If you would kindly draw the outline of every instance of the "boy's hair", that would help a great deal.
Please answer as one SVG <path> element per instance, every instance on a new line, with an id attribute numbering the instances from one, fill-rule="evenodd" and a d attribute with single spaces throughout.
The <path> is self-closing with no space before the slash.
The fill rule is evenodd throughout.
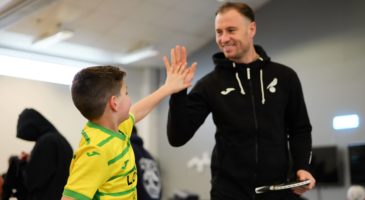
<path id="1" fill-rule="evenodd" d="M 233 9 L 237 11 L 247 18 L 252 22 L 256 21 L 255 20 L 255 15 L 252 9 L 248 5 L 244 3 L 234 2 L 228 2 L 221 5 L 216 12 L 216 15 L 220 14 L 218 13 L 223 13 L 229 10 Z"/>
<path id="2" fill-rule="evenodd" d="M 122 86 L 124 76 L 127 74 L 119 68 L 114 66 L 94 66 L 92 67 L 84 68 L 76 74 L 73 80 L 71 89 L 72 97 L 74 104 L 84 117 L 90 120 L 98 119 L 103 113 L 108 100 L 112 95 L 119 96 L 120 94 L 120 90 Z"/>

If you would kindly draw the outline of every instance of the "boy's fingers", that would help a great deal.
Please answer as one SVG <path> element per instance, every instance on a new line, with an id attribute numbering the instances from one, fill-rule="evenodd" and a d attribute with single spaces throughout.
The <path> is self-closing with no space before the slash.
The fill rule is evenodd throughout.
<path id="1" fill-rule="evenodd" d="M 167 56 L 164 56 L 163 59 L 164 64 L 167 72 L 169 72 L 171 68 L 171 67 L 168 60 Z"/>
<path id="2" fill-rule="evenodd" d="M 178 44 L 175 49 L 176 49 L 175 54 L 176 58 L 176 62 L 179 63 L 181 63 L 181 48 Z"/>
<path id="3" fill-rule="evenodd" d="M 170 50 L 172 51 L 170 52 L 171 56 L 171 65 L 174 65 L 172 66 L 176 65 L 175 48 L 174 50 L 174 48 Z"/>
<path id="4" fill-rule="evenodd" d="M 181 59 L 182 63 L 187 63 L 186 48 L 183 46 L 181 49 Z"/>

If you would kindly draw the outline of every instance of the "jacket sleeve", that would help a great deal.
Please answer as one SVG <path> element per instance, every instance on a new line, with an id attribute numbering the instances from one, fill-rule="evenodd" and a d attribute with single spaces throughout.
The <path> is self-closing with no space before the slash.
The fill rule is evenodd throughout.
<path id="1" fill-rule="evenodd" d="M 302 88 L 298 77 L 295 71 L 292 76 L 290 84 L 291 88 L 289 96 L 289 103 L 286 112 L 286 123 L 287 131 L 289 135 L 289 141 L 291 153 L 293 161 L 293 166 L 295 171 L 302 169 L 309 171 L 309 166 L 311 158 L 312 139 L 311 136 L 312 127 L 310 123 L 304 99 Z"/>
<path id="2" fill-rule="evenodd" d="M 210 112 L 210 109 L 206 101 L 206 97 L 204 94 L 202 84 L 198 83 L 192 90 L 188 95 L 186 90 L 184 90 L 171 96 L 169 104 L 170 104 L 168 117 L 167 128 L 168 139 L 170 144 L 175 147 L 183 145 L 191 139 L 197 130 L 203 123 Z"/>
<path id="3" fill-rule="evenodd" d="M 56 171 L 57 164 L 56 161 L 57 155 L 51 133 L 40 138 L 36 143 L 32 151 L 30 156 L 31 156 L 25 171 L 25 184 L 30 193 L 31 192 L 42 187 L 47 184 L 50 179 Z"/>

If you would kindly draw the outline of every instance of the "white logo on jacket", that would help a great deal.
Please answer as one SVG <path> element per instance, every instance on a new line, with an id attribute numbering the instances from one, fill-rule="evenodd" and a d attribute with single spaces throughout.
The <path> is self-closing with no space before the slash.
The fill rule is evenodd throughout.
<path id="1" fill-rule="evenodd" d="M 231 92 L 235 90 L 235 88 L 226 88 L 226 89 L 221 91 L 222 96 L 223 95 L 227 95 Z"/>
<path id="2" fill-rule="evenodd" d="M 276 92 L 276 88 L 275 87 L 278 83 L 278 79 L 276 78 L 274 78 L 272 82 L 267 86 L 267 88 L 271 93 L 275 93 Z"/>

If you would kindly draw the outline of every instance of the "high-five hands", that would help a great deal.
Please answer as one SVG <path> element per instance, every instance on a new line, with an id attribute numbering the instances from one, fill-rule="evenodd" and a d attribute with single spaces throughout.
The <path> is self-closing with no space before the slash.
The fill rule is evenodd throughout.
<path id="1" fill-rule="evenodd" d="M 188 68 L 187 63 L 186 48 L 182 46 L 177 45 L 175 48 L 171 49 L 171 62 L 169 62 L 168 57 L 164 55 L 163 60 L 165 65 L 167 77 L 165 83 L 165 85 L 169 85 L 173 89 L 173 93 L 175 93 L 187 88 L 191 86 L 192 84 L 192 80 L 195 74 L 197 63 L 195 62 L 189 67 Z"/>

